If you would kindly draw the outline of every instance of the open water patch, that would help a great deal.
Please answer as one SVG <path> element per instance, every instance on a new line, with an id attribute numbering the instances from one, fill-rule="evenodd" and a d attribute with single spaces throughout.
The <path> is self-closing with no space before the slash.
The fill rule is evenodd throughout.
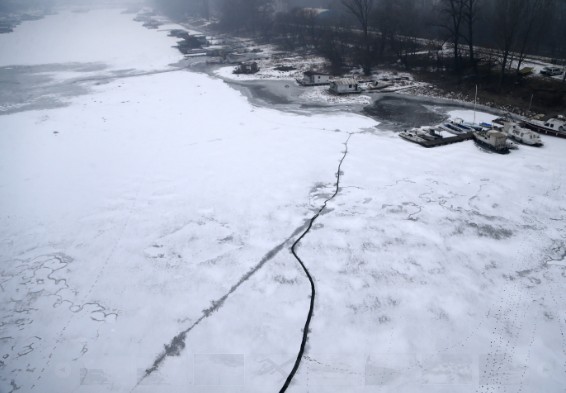
<path id="1" fill-rule="evenodd" d="M 53 64 L 26 66 L 10 66 L 0 67 L 0 115 L 4 115 L 24 111 L 42 109 L 48 109 L 66 106 L 66 98 L 90 93 L 90 89 L 82 83 L 76 83 L 76 79 L 79 79 L 88 73 L 97 73 L 106 70 L 107 66 L 101 63 L 69 63 L 65 64 Z M 71 77 L 76 74 L 75 78 Z"/>
<path id="2" fill-rule="evenodd" d="M 401 97 L 385 97 L 375 101 L 373 104 L 364 108 L 364 112 L 368 115 L 386 124 L 395 129 L 405 129 L 424 126 L 430 126 L 438 124 L 447 119 L 446 111 L 440 107 L 432 106 L 412 100 L 408 100 Z"/>

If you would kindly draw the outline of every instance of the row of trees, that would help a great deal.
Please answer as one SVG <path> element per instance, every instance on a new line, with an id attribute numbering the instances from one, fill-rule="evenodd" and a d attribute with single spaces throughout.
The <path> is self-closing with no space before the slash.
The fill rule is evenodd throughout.
<path id="1" fill-rule="evenodd" d="M 443 24 L 454 50 L 454 68 L 458 73 L 461 69 L 460 46 L 462 42 L 467 43 L 469 62 L 477 73 L 477 62 L 474 49 L 476 42 L 474 34 L 477 28 L 489 31 L 492 37 L 488 40 L 485 36 L 479 43 L 483 46 L 499 50 L 501 54 L 501 63 L 500 82 L 502 82 L 508 64 L 511 65 L 510 58 L 511 53 L 517 57 L 516 67 L 518 72 L 527 52 L 544 52 L 550 48 L 555 40 L 552 34 L 562 34 L 559 24 L 564 21 L 553 18 L 553 14 L 558 11 L 566 12 L 564 2 L 560 3 L 555 0 L 494 0 L 489 2 L 484 0 L 441 0 L 439 8 L 444 17 L 445 24 Z M 552 22 L 556 23 L 557 30 L 550 29 Z M 560 57 L 566 54 L 553 52 Z M 564 35 L 560 41 L 565 45 Z"/>
<path id="2" fill-rule="evenodd" d="M 288 45 L 298 45 L 318 50 L 333 58 L 349 56 L 360 63 L 367 73 L 376 63 L 393 56 L 406 63 L 408 53 L 434 41 L 438 47 L 441 42 L 449 45 L 452 53 L 452 69 L 458 74 L 478 71 L 478 60 L 490 52 L 483 50 L 479 53 L 477 47 L 489 49 L 499 57 L 501 81 L 512 63 L 519 71 L 526 54 L 538 54 L 562 59 L 566 58 L 566 0 L 302 0 L 298 2 L 293 0 L 153 0 L 172 15 L 199 15 L 206 18 L 214 17 L 218 19 L 220 28 L 281 40 Z M 324 14 L 313 7 L 329 9 Z"/>
<path id="3" fill-rule="evenodd" d="M 382 36 L 382 42 L 392 35 L 413 35 L 447 42 L 452 46 L 453 56 L 453 69 L 459 74 L 465 67 L 471 67 L 477 74 L 476 46 L 497 50 L 500 54 L 501 67 L 500 78 L 503 80 L 507 67 L 513 63 L 509 58 L 514 57 L 516 68 L 518 72 L 527 53 L 543 54 L 559 58 L 566 58 L 566 1 L 562 0 L 439 0 L 435 1 L 393 0 L 341 0 L 344 7 L 357 21 L 362 31 L 362 39 L 366 45 L 368 62 L 372 57 L 369 44 L 372 29 Z M 462 57 L 467 51 L 467 58 Z"/>

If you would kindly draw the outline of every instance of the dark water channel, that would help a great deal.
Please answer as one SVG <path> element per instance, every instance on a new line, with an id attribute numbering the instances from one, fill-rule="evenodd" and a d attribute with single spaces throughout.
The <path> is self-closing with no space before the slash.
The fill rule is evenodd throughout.
<path id="1" fill-rule="evenodd" d="M 398 97 L 384 97 L 375 101 L 372 105 L 364 108 L 364 113 L 394 129 L 406 129 L 416 127 L 437 125 L 447 118 L 446 111 L 455 108 L 438 105 L 433 106 L 400 96 Z"/>

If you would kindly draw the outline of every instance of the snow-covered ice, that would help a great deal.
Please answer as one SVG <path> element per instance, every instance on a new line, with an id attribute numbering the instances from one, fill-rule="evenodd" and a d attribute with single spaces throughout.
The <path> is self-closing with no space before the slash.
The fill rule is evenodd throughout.
<path id="1" fill-rule="evenodd" d="M 107 68 L 92 71 L 88 94 L 69 96 L 67 107 L 18 111 L 0 116 L 0 258 L 1 264 L 0 391 L 30 392 L 277 392 L 290 370 L 299 346 L 310 293 L 307 279 L 288 249 L 333 189 L 338 165 L 350 133 L 339 193 L 297 249 L 316 281 L 317 295 L 306 355 L 289 392 L 530 392 L 563 392 L 566 379 L 565 208 L 566 141 L 543 136 L 544 148 L 521 147 L 507 156 L 487 153 L 470 142 L 429 149 L 407 143 L 369 118 L 347 113 L 300 115 L 251 105 L 246 98 L 219 79 L 168 66 L 181 59 L 166 31 L 147 30 L 116 10 L 60 15 L 21 25 L 15 33 L 0 36 L 2 66 L 101 63 Z M 171 72 L 108 79 L 99 84 L 98 76 L 126 67 L 136 72 L 167 70 Z M 108 43 L 92 52 L 79 47 L 70 31 Z M 149 378 L 140 378 L 168 345 L 172 353 Z M 34 51 L 16 50 L 28 37 L 34 37 Z M 474 112 L 457 110 L 449 115 L 470 120 Z M 100 28 L 102 20 L 128 34 Z M 172 349 L 170 340 L 190 329 Z M 491 121 L 491 115 L 477 114 L 477 121 Z M 41 50 L 50 41 L 53 52 Z"/>
<path id="2" fill-rule="evenodd" d="M 178 61 L 180 56 L 169 47 L 176 43 L 177 39 L 145 28 L 139 23 L 131 21 L 132 16 L 103 10 L 94 10 L 86 13 L 63 12 L 37 21 L 24 23 L 16 27 L 13 33 L 0 35 L 0 66 L 52 64 L 80 62 L 84 63 L 103 62 L 117 69 L 153 70 Z"/>

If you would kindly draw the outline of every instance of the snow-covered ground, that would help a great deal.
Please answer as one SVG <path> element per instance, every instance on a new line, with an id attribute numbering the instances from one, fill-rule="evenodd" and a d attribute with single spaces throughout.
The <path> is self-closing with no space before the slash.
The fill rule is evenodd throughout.
<path id="1" fill-rule="evenodd" d="M 256 61 L 260 69 L 258 73 L 250 75 L 240 74 L 234 74 L 235 64 L 222 67 L 215 71 L 216 75 L 226 80 L 241 81 L 264 80 L 287 80 L 292 81 L 303 78 L 303 72 L 310 70 L 317 70 L 322 71 L 326 68 L 325 59 L 318 56 L 310 55 L 306 57 L 302 56 L 286 54 L 282 54 L 278 52 L 270 45 L 253 45 L 249 44 L 248 50 L 256 49 L 262 51 L 255 55 L 259 57 Z M 286 71 L 277 70 L 278 67 L 288 67 L 293 69 Z"/>
<path id="2" fill-rule="evenodd" d="M 339 192 L 297 249 L 315 280 L 317 295 L 306 354 L 290 392 L 564 392 L 566 377 L 566 250 L 565 231 L 566 141 L 543 136 L 544 148 L 523 147 L 505 156 L 484 152 L 470 141 L 431 150 L 405 142 L 369 118 L 346 113 L 299 115 L 254 106 L 221 80 L 168 66 L 181 59 L 166 31 L 146 30 L 117 11 L 63 14 L 20 25 L 15 33 L 0 36 L 1 65 L 103 64 L 83 86 L 89 91 L 66 97 L 67 107 L 18 111 L 0 116 L 0 392 L 278 392 L 298 351 L 310 295 L 308 280 L 288 249 L 333 190 L 338 164 L 347 148 Z M 93 34 L 102 43 L 95 52 L 79 47 Z M 169 355 L 149 377 L 141 379 L 167 347 Z M 108 70 L 132 70 L 102 82 Z M 471 111 L 455 111 L 453 117 L 472 118 Z M 477 121 L 492 120 L 489 115 L 477 113 Z M 57 66 L 49 72 L 58 80 Z"/>

